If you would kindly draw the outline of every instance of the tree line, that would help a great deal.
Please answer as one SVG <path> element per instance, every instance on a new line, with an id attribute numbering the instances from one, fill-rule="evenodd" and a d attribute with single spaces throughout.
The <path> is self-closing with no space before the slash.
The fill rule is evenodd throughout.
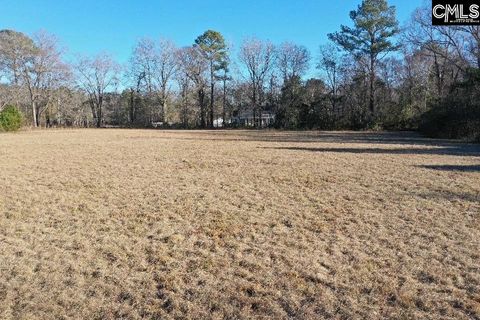
<path id="1" fill-rule="evenodd" d="M 480 26 L 432 26 L 430 7 L 418 8 L 404 27 L 398 25 L 395 8 L 385 0 L 363 0 L 358 7 L 350 12 L 351 23 L 328 35 L 329 43 L 323 44 L 313 56 L 306 47 L 290 41 L 278 45 L 253 37 L 244 40 L 235 53 L 219 31 L 208 30 L 196 38 L 190 46 L 178 48 L 170 39 L 142 39 L 134 46 L 128 64 L 121 65 L 105 52 L 94 56 L 79 56 L 73 61 L 66 62 L 65 52 L 54 35 L 43 32 L 31 36 L 12 30 L 0 30 L 0 110 L 14 104 L 22 113 L 26 123 L 35 127 L 70 126 L 86 127 L 95 126 L 202 128 L 247 126 L 258 127 L 270 126 L 288 129 L 368 129 L 421 130 L 433 136 L 480 139 Z M 306 78 L 313 65 L 319 77 Z M 265 124 L 264 113 L 274 120 Z M 237 121 L 246 116 L 247 122 Z"/>

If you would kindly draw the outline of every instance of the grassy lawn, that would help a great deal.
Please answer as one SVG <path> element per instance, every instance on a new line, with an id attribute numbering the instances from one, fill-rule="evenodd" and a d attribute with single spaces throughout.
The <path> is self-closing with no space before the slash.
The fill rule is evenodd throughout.
<path id="1" fill-rule="evenodd" d="M 60 318 L 123 319 L 227 318 L 372 319 L 386 317 L 394 319 L 480 319 L 480 146 L 426 139 L 409 133 L 214 131 L 102 130 L 87 129 L 20 132 L 16 134 L 0 134 L 0 319 Z"/>

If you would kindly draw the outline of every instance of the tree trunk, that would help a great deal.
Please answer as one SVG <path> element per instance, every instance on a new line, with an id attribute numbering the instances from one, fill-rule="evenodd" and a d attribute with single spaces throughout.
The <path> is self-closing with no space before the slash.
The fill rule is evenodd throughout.
<path id="1" fill-rule="evenodd" d="M 205 108 L 204 102 L 204 98 L 205 94 L 203 89 L 199 89 L 198 93 L 199 99 L 200 110 L 201 124 L 201 128 L 206 128 Z"/>
<path id="2" fill-rule="evenodd" d="M 48 106 L 46 110 L 45 109 L 45 114 L 46 124 L 45 122 L 46 128 L 48 128 L 52 127 L 52 125 L 50 117 L 50 112 Z"/>
<path id="3" fill-rule="evenodd" d="M 32 99 L 31 106 L 32 110 L 33 124 L 34 127 L 37 127 L 37 117 L 36 106 L 36 102 L 33 100 Z"/>
<path id="4" fill-rule="evenodd" d="M 166 101 L 166 97 L 164 96 L 163 95 L 162 102 L 161 119 L 162 122 L 165 123 L 166 123 L 166 111 L 165 111 L 167 107 Z"/>
<path id="5" fill-rule="evenodd" d="M 370 80 L 369 78 L 370 86 L 369 105 L 369 109 L 372 119 L 375 115 L 375 83 L 375 63 L 374 58 L 375 57 L 371 56 L 370 63 Z"/>
<path id="6" fill-rule="evenodd" d="M 96 124 L 97 128 L 100 128 L 102 124 L 102 110 L 103 100 L 103 96 L 100 96 L 97 108 L 97 122 Z"/>
<path id="7" fill-rule="evenodd" d="M 134 124 L 135 120 L 135 105 L 134 96 L 134 92 L 133 88 L 131 88 L 130 95 L 130 120 L 131 124 Z"/>
<path id="8" fill-rule="evenodd" d="M 91 109 L 93 118 L 93 122 L 95 123 L 96 126 L 97 121 L 97 117 L 98 117 L 96 108 L 95 103 L 94 101 L 90 100 L 89 102 Z"/>
<path id="9" fill-rule="evenodd" d="M 36 127 L 40 127 L 40 117 L 41 119 L 40 107 L 39 109 L 36 105 Z"/>
<path id="10" fill-rule="evenodd" d="M 438 97 L 442 97 L 443 95 L 443 83 L 442 76 L 440 68 L 440 64 L 438 61 L 437 56 L 438 55 L 434 54 L 434 65 L 436 78 L 437 90 Z"/>
<path id="11" fill-rule="evenodd" d="M 222 127 L 224 128 L 226 124 L 226 78 L 224 78 L 223 81 L 223 93 L 222 110 Z"/>
<path id="12" fill-rule="evenodd" d="M 480 69 L 480 39 L 478 39 L 477 42 L 477 53 L 476 51 L 477 57 L 477 68 Z"/>
<path id="13" fill-rule="evenodd" d="M 215 78 L 214 71 L 213 60 L 209 63 L 211 63 L 210 68 L 210 84 L 211 82 L 210 89 L 210 127 L 213 128 L 214 126 L 214 91 L 215 81 L 214 83 Z"/>
<path id="14" fill-rule="evenodd" d="M 337 95 L 336 76 L 336 68 L 334 65 L 333 76 L 333 80 L 332 84 L 333 94 L 332 109 L 335 120 L 337 117 Z"/>
<path id="15" fill-rule="evenodd" d="M 188 98 L 186 93 L 184 91 L 183 104 L 183 127 L 186 129 L 188 126 L 188 106 Z"/>
<path id="16" fill-rule="evenodd" d="M 253 125 L 255 128 L 256 124 L 256 119 L 257 103 L 256 86 L 255 81 L 253 84 L 253 92 L 252 96 L 253 108 Z"/>

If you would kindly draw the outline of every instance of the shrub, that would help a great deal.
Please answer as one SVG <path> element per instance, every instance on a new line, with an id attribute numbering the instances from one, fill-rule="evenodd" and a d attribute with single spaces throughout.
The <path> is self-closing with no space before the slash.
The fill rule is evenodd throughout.
<path id="1" fill-rule="evenodd" d="M 468 72 L 466 79 L 462 82 L 455 85 L 446 98 L 435 100 L 432 104 L 430 110 L 424 114 L 421 119 L 420 130 L 427 135 L 432 137 L 465 139 L 472 141 L 478 141 L 480 137 L 480 104 L 478 97 L 480 94 L 480 70 L 475 69 Z"/>
<path id="2" fill-rule="evenodd" d="M 0 130 L 7 131 L 16 131 L 21 128 L 22 124 L 22 115 L 20 112 L 16 107 L 12 106 L 6 106 L 0 113 Z"/>

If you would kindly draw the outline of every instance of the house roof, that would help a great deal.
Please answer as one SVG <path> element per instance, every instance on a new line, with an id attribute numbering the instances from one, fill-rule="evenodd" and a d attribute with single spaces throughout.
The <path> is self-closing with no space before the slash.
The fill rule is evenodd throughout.
<path id="1" fill-rule="evenodd" d="M 243 118 L 254 118 L 254 116 L 253 112 L 249 111 L 245 112 L 243 112 L 239 113 L 236 117 L 233 118 L 245 119 Z M 261 117 L 264 118 L 271 118 L 275 116 L 276 115 L 272 112 L 268 111 L 262 111 Z M 258 115 L 255 115 L 255 117 L 258 117 Z"/>

